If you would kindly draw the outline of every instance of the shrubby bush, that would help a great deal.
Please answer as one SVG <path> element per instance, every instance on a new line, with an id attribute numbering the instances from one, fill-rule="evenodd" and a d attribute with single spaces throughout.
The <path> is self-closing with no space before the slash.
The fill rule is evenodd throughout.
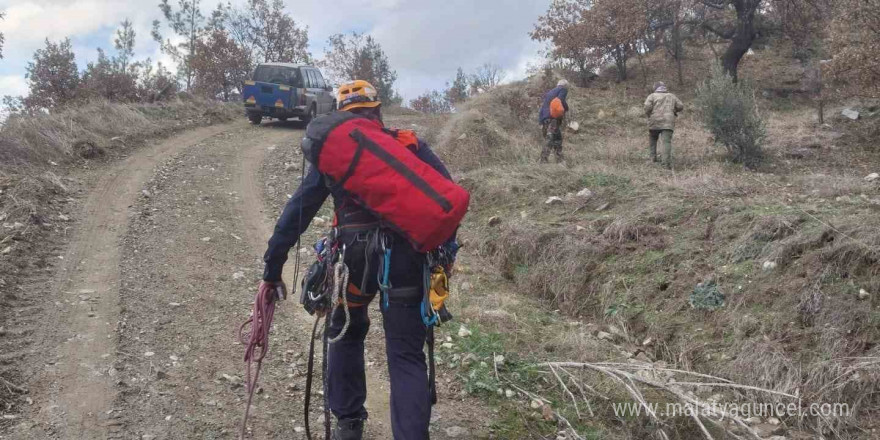
<path id="1" fill-rule="evenodd" d="M 714 136 L 715 142 L 724 146 L 727 150 L 729 158 L 736 163 L 741 163 L 750 168 L 756 167 L 763 160 L 762 145 L 766 137 L 766 127 L 758 111 L 755 90 L 750 84 L 742 81 L 737 82 L 729 75 L 725 73 L 719 64 L 712 69 L 712 75 L 698 88 L 696 103 L 704 125 Z"/>

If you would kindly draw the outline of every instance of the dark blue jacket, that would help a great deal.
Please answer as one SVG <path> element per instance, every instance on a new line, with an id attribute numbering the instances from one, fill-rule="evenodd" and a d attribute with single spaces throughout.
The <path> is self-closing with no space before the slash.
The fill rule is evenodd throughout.
<path id="1" fill-rule="evenodd" d="M 313 166 L 309 170 L 302 184 L 288 201 L 275 227 L 274 232 L 268 243 L 268 248 L 264 256 L 265 268 L 263 277 L 265 281 L 281 281 L 283 266 L 288 258 L 288 253 L 308 227 L 328 196 L 333 196 L 335 206 L 340 208 L 347 198 L 344 193 L 331 191 L 322 175 Z M 427 144 L 420 140 L 418 149 L 416 153 L 417 157 L 432 167 L 448 179 L 452 180 L 451 176 L 441 160 L 434 154 Z M 300 224 L 300 213 L 302 216 Z"/>
<path id="2" fill-rule="evenodd" d="M 546 120 L 551 118 L 550 113 L 550 104 L 553 99 L 560 98 L 563 104 L 565 111 L 568 112 L 569 108 L 567 102 L 567 97 L 568 89 L 564 87 L 558 86 L 545 94 L 541 109 L 539 115 L 539 123 L 543 124 Z"/>

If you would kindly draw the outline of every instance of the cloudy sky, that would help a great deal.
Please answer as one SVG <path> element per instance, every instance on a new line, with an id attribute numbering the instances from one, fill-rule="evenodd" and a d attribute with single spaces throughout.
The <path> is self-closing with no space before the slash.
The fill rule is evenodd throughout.
<path id="1" fill-rule="evenodd" d="M 427 90 L 441 87 L 452 78 L 459 65 L 469 71 L 486 62 L 501 65 L 508 73 L 508 80 L 522 77 L 528 64 L 538 62 L 540 46 L 527 37 L 537 17 L 545 12 L 551 0 L 285 0 L 288 11 L 299 23 L 309 26 L 311 52 L 318 57 L 322 54 L 328 36 L 335 33 L 352 31 L 369 32 L 380 42 L 399 76 L 396 86 L 406 99 L 410 99 Z M 98 46 L 112 53 L 114 31 L 124 18 L 132 19 L 137 33 L 137 57 L 168 61 L 149 34 L 152 20 L 160 18 L 159 0 L 0 0 L 0 10 L 5 11 L 6 19 L 0 22 L 0 30 L 6 39 L 0 64 L 0 96 L 26 94 L 25 67 L 35 50 L 43 46 L 45 38 L 56 41 L 70 36 L 80 69 L 96 57 Z M 221 0 L 202 0 L 202 10 L 207 14 Z M 232 4 L 244 4 L 247 0 L 233 0 Z"/>

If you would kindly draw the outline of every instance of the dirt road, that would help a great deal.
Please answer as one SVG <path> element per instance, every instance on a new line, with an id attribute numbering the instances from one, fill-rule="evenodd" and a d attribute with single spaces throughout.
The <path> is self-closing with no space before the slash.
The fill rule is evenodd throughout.
<path id="1" fill-rule="evenodd" d="M 292 193 L 299 175 L 299 162 L 287 168 L 287 175 L 267 183 L 264 162 L 267 156 L 283 149 L 289 155 L 303 134 L 294 124 L 266 124 L 257 128 L 240 122 L 196 130 L 144 149 L 104 171 L 86 198 L 53 285 L 52 298 L 34 325 L 34 348 L 22 361 L 36 369 L 30 384 L 32 402 L 17 424 L 0 438 L 24 439 L 45 438 L 84 439 L 101 438 L 160 439 L 237 437 L 245 393 L 243 385 L 243 348 L 235 338 L 238 326 L 247 316 L 262 269 L 261 256 L 278 208 L 271 197 L 282 186 Z M 293 299 L 279 306 L 273 332 L 271 353 L 265 364 L 249 432 L 253 438 L 304 438 L 302 408 L 308 336 L 311 320 Z M 387 383 L 381 337 L 373 328 L 369 344 L 369 438 L 390 439 Z M 315 410 L 311 419 L 316 426 L 321 413 Z M 293 277 L 290 263 L 285 277 Z"/>

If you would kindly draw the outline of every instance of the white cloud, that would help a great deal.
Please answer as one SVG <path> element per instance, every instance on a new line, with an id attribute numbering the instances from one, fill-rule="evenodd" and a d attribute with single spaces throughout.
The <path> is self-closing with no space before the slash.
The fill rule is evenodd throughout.
<path id="1" fill-rule="evenodd" d="M 26 94 L 28 89 L 26 80 L 23 75 L 4 75 L 0 77 L 0 95 L 5 96 L 5 95 L 20 96 Z"/>

